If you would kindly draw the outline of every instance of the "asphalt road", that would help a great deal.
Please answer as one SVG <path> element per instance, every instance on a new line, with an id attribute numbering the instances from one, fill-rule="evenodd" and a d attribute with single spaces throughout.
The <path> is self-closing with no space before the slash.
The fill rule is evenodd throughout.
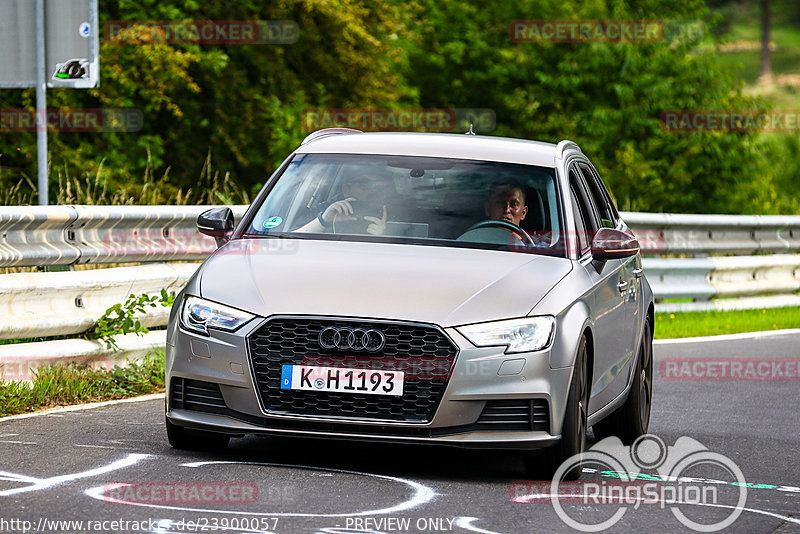
<path id="1" fill-rule="evenodd" d="M 758 533 L 800 533 L 800 386 L 796 373 L 800 355 L 800 334 L 755 339 L 655 345 L 656 368 L 651 430 L 670 450 L 662 452 L 651 439 L 637 453 L 635 463 L 650 478 L 622 484 L 608 466 L 585 471 L 577 497 L 562 500 L 558 510 L 549 497 L 549 486 L 525 480 L 519 455 L 427 447 L 261 438 L 235 439 L 224 453 L 191 453 L 171 450 L 165 438 L 162 398 L 0 422 L 0 532 L 273 532 L 277 533 L 458 532 L 500 533 L 575 532 L 622 514 L 605 532 L 695 532 L 688 523 L 714 524 L 730 519 L 742 494 L 746 500 L 725 532 Z M 656 464 L 688 457 L 687 437 L 699 442 L 705 462 L 681 470 L 681 485 L 663 476 Z M 626 491 L 627 499 L 601 503 L 597 497 L 612 493 L 614 488 Z M 749 486 L 742 490 L 731 462 Z"/>

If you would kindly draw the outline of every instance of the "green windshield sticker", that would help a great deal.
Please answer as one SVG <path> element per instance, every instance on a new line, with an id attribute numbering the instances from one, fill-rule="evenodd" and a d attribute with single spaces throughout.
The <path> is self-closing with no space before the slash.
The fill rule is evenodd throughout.
<path id="1" fill-rule="evenodd" d="M 279 226 L 282 222 L 282 218 L 277 216 L 274 216 L 269 218 L 264 221 L 263 226 L 265 228 L 273 228 Z"/>

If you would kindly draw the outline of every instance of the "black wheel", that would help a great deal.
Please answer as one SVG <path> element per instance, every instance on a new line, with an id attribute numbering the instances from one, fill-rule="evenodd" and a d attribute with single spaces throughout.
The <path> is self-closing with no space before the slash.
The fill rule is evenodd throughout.
<path id="1" fill-rule="evenodd" d="M 564 461 L 573 456 L 584 452 L 586 447 L 586 441 L 589 393 L 589 381 L 587 365 L 587 351 L 586 340 L 584 336 L 580 341 L 575 361 L 573 376 L 568 396 L 566 410 L 562 427 L 562 437 L 559 443 L 543 451 L 539 454 L 524 458 L 527 473 L 532 477 L 546 479 L 550 478 Z M 582 465 L 578 463 L 564 474 L 564 480 L 578 480 L 582 473 Z"/>
<path id="2" fill-rule="evenodd" d="M 649 425 L 652 397 L 652 387 L 653 361 L 652 338 L 649 317 L 645 322 L 635 370 L 630 392 L 623 406 L 603 420 L 593 426 L 593 432 L 598 440 L 612 435 L 617 436 L 626 444 L 631 444 L 639 437 L 647 433 Z"/>
<path id="3" fill-rule="evenodd" d="M 167 436 L 170 444 L 173 448 L 184 450 L 218 450 L 226 447 L 230 439 L 229 435 L 189 429 L 175 425 L 165 418 Z"/>

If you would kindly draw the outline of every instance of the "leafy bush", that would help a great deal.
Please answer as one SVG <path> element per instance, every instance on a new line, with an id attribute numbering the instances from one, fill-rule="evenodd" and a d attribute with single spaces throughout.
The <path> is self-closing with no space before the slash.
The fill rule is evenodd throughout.
<path id="1" fill-rule="evenodd" d="M 85 334 L 86 339 L 99 339 L 104 341 L 109 349 L 120 350 L 114 338 L 115 335 L 133 333 L 141 336 L 150 330 L 142 325 L 136 314 L 146 314 L 146 307 L 156 307 L 160 305 L 171 308 L 175 298 L 163 288 L 159 296 L 143 294 L 138 295 L 130 294 L 124 303 L 118 303 L 108 308 L 93 328 Z"/>

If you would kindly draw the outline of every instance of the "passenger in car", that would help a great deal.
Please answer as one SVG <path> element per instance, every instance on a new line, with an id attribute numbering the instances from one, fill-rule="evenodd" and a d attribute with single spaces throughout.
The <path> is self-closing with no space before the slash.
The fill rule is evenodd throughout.
<path id="1" fill-rule="evenodd" d="M 294 231 L 298 232 L 323 233 L 334 230 L 336 224 L 362 220 L 368 222 L 365 232 L 372 235 L 385 235 L 387 218 L 386 197 L 388 193 L 388 184 L 380 177 L 368 173 L 355 176 L 343 182 L 341 186 L 341 199 L 332 202 L 313 219 Z"/>

